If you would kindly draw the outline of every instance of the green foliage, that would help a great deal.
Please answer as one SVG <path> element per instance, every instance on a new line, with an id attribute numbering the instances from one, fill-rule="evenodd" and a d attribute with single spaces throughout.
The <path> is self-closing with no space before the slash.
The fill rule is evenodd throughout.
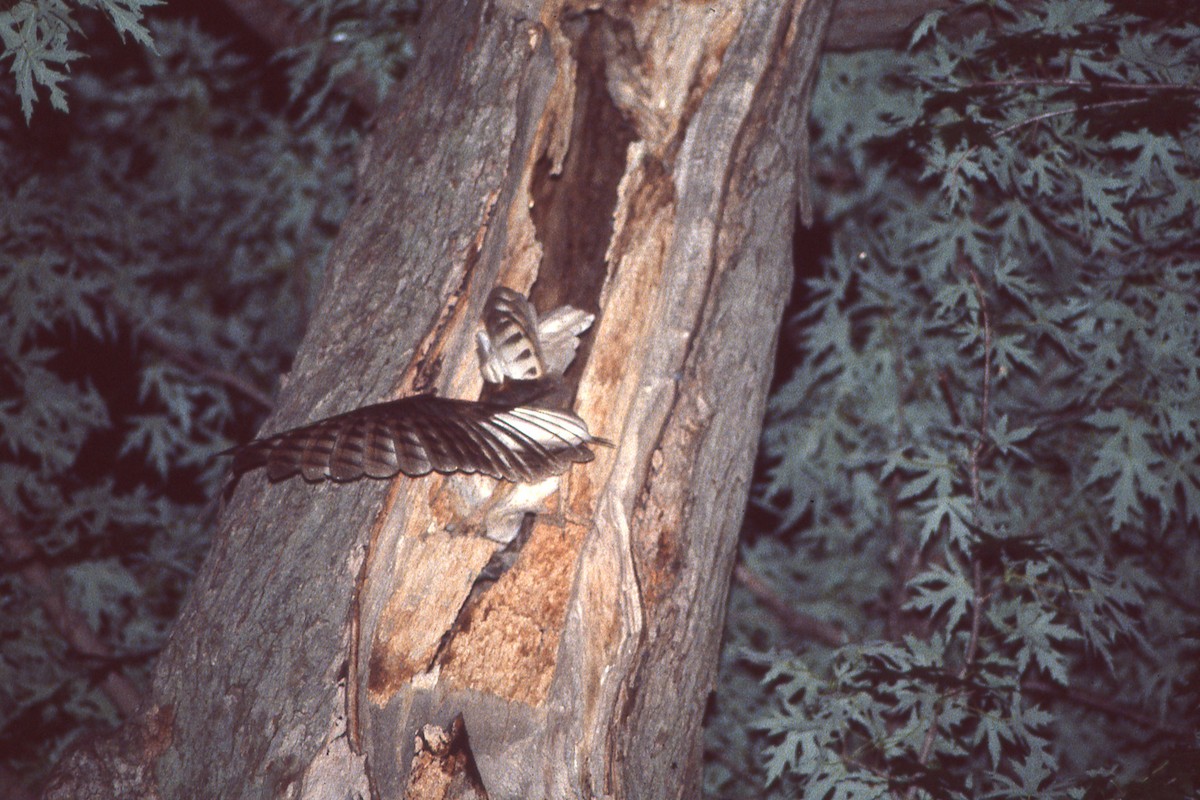
<path id="1" fill-rule="evenodd" d="M 51 105 L 59 111 L 67 111 L 66 94 L 60 84 L 67 79 L 70 63 L 84 55 L 69 44 L 70 34 L 82 34 L 82 28 L 74 19 L 72 6 L 64 0 L 17 0 L 8 10 L 0 11 L 0 41 L 3 45 L 0 61 L 10 59 L 15 85 L 26 121 L 31 117 L 36 96 L 36 83 L 49 89 Z M 80 0 L 75 4 L 82 8 L 94 8 L 104 13 L 123 40 L 126 33 L 143 46 L 152 47 L 150 32 L 144 24 L 144 9 L 162 4 L 165 0 Z"/>
<path id="2" fill-rule="evenodd" d="M 1014 3 L 995 0 L 932 14 L 916 26 L 909 52 L 829 56 L 815 99 L 816 163 L 825 165 L 824 214 L 834 242 L 790 331 L 801 362 L 773 396 L 762 444 L 767 467 L 755 501 L 778 525 L 747 532 L 742 564 L 796 612 L 837 626 L 847 644 L 791 633 L 769 619 L 741 585 L 734 588 L 718 709 L 709 724 L 710 792 L 721 797 L 1110 797 L 1171 774 L 1196 787 L 1200 720 L 1200 605 L 1200 450 L 1200 35 L 1188 14 L 1171 6 L 1068 0 Z"/>
<path id="3" fill-rule="evenodd" d="M 71 80 L 72 115 L 37 115 L 28 126 L 17 114 L 19 100 L 27 119 L 32 96 L 11 83 L 0 86 L 0 528 L 0 765 L 25 776 L 45 767 L 89 724 L 115 722 L 120 716 L 102 685 L 111 673 L 141 684 L 207 544 L 211 505 L 227 465 L 213 454 L 250 434 L 269 403 L 269 390 L 288 364 L 314 301 L 326 252 L 351 199 L 353 153 L 364 117 L 335 94 L 297 97 L 305 112 L 279 103 L 286 82 L 328 82 L 339 60 L 297 79 L 254 62 L 188 21 L 138 23 L 142 2 L 89 2 L 156 52 L 112 45 L 93 47 Z M 85 653 L 68 644 L 61 615 L 47 608 L 64 599 L 103 644 L 103 654 Z M 35 8 L 72 28 L 62 4 L 38 3 Z M 381 75 L 395 74 L 400 53 L 372 66 Z M 36 5 L 22 1 L 0 15 L 7 23 Z M 47 569 L 50 588 L 31 580 L 30 570 Z M 349 25 L 355 5 L 333 7 Z"/>

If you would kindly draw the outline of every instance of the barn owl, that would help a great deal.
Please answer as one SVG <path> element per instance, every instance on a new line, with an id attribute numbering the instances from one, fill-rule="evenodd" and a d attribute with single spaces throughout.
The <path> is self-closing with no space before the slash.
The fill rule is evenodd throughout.
<path id="1" fill-rule="evenodd" d="M 306 481 L 352 481 L 363 477 L 420 476 L 430 472 L 483 474 L 513 482 L 532 483 L 565 472 L 572 464 L 590 461 L 595 456 L 588 445 L 609 443 L 591 435 L 585 422 L 572 412 L 549 407 L 544 397 L 573 359 L 580 334 L 592 324 L 593 315 L 567 306 L 556 310 L 540 321 L 527 297 L 503 286 L 490 293 L 477 343 L 483 376 L 488 383 L 521 388 L 498 392 L 494 399 L 477 401 L 418 395 L 363 407 L 230 449 L 235 476 L 263 466 L 272 482 L 300 474 Z M 517 396 L 535 398 L 517 403 Z"/>

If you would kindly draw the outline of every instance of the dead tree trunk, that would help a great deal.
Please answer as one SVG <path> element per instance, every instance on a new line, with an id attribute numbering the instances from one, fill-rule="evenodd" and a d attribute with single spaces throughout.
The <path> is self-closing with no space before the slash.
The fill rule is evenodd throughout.
<path id="1" fill-rule="evenodd" d="M 491 585 L 471 592 L 498 544 L 466 533 L 480 482 L 442 476 L 314 485 L 247 475 L 226 511 L 213 549 L 156 672 L 152 705 L 124 737 L 125 788 L 163 797 L 334 797 L 661 798 L 699 795 L 702 711 L 713 686 L 726 595 L 791 268 L 791 235 L 806 162 L 806 102 L 832 0 L 648 4 L 469 0 L 430 4 L 419 59 L 380 116 L 361 159 L 361 192 L 333 254 L 321 302 L 266 433 L 418 390 L 470 398 L 481 388 L 472 340 L 484 299 L 495 284 L 528 290 L 541 311 L 568 302 L 598 315 L 571 372 L 579 415 L 616 446 L 570 471 L 537 515 L 514 564 Z M 101 787 L 80 777 L 89 756 L 82 753 L 57 791 L 81 797 Z"/>

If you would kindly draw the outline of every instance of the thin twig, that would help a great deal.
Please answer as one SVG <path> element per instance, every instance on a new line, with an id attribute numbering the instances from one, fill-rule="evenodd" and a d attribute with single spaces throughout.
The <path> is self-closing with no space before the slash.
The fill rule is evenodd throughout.
<path id="1" fill-rule="evenodd" d="M 22 780 L 29 778 L 18 774 L 0 763 L 0 786 L 6 787 L 6 792 L 3 796 L 5 800 L 37 800 L 38 795 L 23 785 Z"/>
<path id="2" fill-rule="evenodd" d="M 970 636 L 964 657 L 964 662 L 959 672 L 959 679 L 965 678 L 976 657 L 982 624 L 982 613 L 986 598 L 983 593 L 982 582 L 982 571 L 980 561 L 972 557 L 972 585 L 973 597 Z"/>
<path id="3" fill-rule="evenodd" d="M 949 378 L 948 371 L 944 369 L 939 371 L 938 376 L 938 385 L 948 412 L 950 416 L 950 420 L 953 427 L 957 428 L 962 425 L 962 419 L 953 396 L 949 382 Z"/>
<path id="4" fill-rule="evenodd" d="M 990 387 L 992 334 L 989 315 L 982 283 L 973 264 L 967 262 L 967 271 L 974 285 L 980 309 L 984 336 L 984 367 L 981 382 L 981 405 L 978 438 L 972 450 L 971 463 L 971 484 L 974 509 L 977 516 L 980 502 L 979 458 L 987 439 L 987 426 L 990 410 Z"/>
<path id="5" fill-rule="evenodd" d="M 900 638 L 901 613 L 905 589 L 909 580 L 918 568 L 923 553 L 905 535 L 899 522 L 900 518 L 899 505 L 900 475 L 895 471 L 890 477 L 885 488 L 888 506 L 888 531 L 896 556 L 892 569 L 891 601 L 887 605 L 886 631 L 890 638 Z M 894 316 L 888 316 L 888 326 L 891 340 L 894 344 L 893 373 L 897 388 L 896 409 L 895 448 L 902 449 L 908 436 L 905 409 L 906 396 L 905 387 L 903 338 L 898 332 Z"/>
<path id="6" fill-rule="evenodd" d="M 919 755 L 918 763 L 923 766 L 926 764 L 932 752 L 932 748 L 936 737 L 936 733 L 940 714 L 940 709 L 935 705 L 932 719 L 924 737 Z M 910 796 L 916 787 L 911 785 L 906 796 Z"/>
<path id="7" fill-rule="evenodd" d="M 884 486 L 888 510 L 887 525 L 888 534 L 896 555 L 891 568 L 892 578 L 887 606 L 886 635 L 891 640 L 902 639 L 901 625 L 905 591 L 909 580 L 917 571 L 920 565 L 922 554 L 921 549 L 908 541 L 900 522 L 899 498 L 900 482 L 900 475 L 894 471 Z"/>
<path id="8" fill-rule="evenodd" d="M 984 361 L 981 382 L 981 406 L 977 440 L 971 451 L 970 464 L 973 514 L 976 524 L 980 523 L 981 492 L 980 461 L 987 439 L 987 431 L 990 414 L 990 395 L 992 332 L 985 292 L 977 270 L 968 259 L 966 267 L 976 291 L 984 334 Z M 972 555 L 972 586 L 973 593 L 971 631 L 960 677 L 965 677 L 975 659 L 981 627 L 984 601 L 981 566 L 977 556 Z"/>
<path id="9" fill-rule="evenodd" d="M 297 47 L 322 38 L 324 34 L 317 25 L 303 21 L 296 7 L 283 0 L 225 0 L 225 6 L 231 10 L 251 29 L 278 51 Z M 361 109 L 372 114 L 376 112 L 380 102 L 373 78 L 364 69 L 356 69 L 335 77 L 334 84 L 343 92 L 354 99 Z M 337 63 L 338 47 L 332 44 L 321 51 L 321 61 L 327 68 Z"/>
<path id="10" fill-rule="evenodd" d="M 272 398 L 250 382 L 236 374 L 208 364 L 168 340 L 149 327 L 145 326 L 135 314 L 110 298 L 106 298 L 105 307 L 116 317 L 127 326 L 133 335 L 151 346 L 170 361 L 201 377 L 230 388 L 269 411 L 274 405 Z"/>
<path id="11" fill-rule="evenodd" d="M 1024 690 L 1064 700 L 1139 724 L 1153 731 L 1179 737 L 1190 737 L 1194 735 L 1194 729 L 1169 725 L 1143 712 L 1113 702 L 1106 696 L 1088 690 L 1072 687 L 1065 687 L 1048 684 L 1038 681 L 1028 681 L 1023 686 Z"/>
<path id="12" fill-rule="evenodd" d="M 1112 100 L 1095 103 L 1085 104 L 1065 109 L 1059 109 L 1038 114 L 1000 129 L 998 135 L 1005 135 L 1026 126 L 1051 118 L 1100 108 L 1131 105 L 1148 102 L 1148 98 L 1129 98 L 1131 99 Z"/>
<path id="13" fill-rule="evenodd" d="M 924 767 L 930 758 L 936 738 L 940 715 L 940 700 L 934 705 L 932 718 L 923 738 L 921 748 L 918 754 L 918 765 Z M 904 794 L 905 800 L 911 800 L 917 788 L 916 784 L 910 784 Z"/>
<path id="14" fill-rule="evenodd" d="M 1029 79 L 1016 79 L 974 82 L 960 87 L 965 89 L 984 88 L 1001 88 L 1035 86 L 1070 87 L 1100 89 L 1134 91 L 1178 91 L 1190 93 L 1200 93 L 1200 86 L 1154 82 L 1140 84 L 1117 81 L 1102 81 L 1098 82 L 1076 79 L 1027 78 Z"/>
<path id="15" fill-rule="evenodd" d="M 1019 121 L 999 130 L 997 136 L 1006 135 L 1028 125 L 1034 124 L 1054 117 L 1068 115 L 1099 108 L 1129 105 L 1148 102 L 1148 98 L 1132 98 L 1130 99 L 1105 101 L 1046 112 Z M 950 169 L 950 173 L 956 173 L 966 159 L 981 146 L 973 145 L 964 152 L 954 163 Z"/>
<path id="16" fill-rule="evenodd" d="M 981 405 L 977 440 L 971 449 L 970 462 L 970 478 L 973 513 L 978 524 L 981 499 L 980 463 L 987 436 L 987 427 L 990 411 L 990 389 L 992 330 L 983 285 L 973 264 L 965 260 L 967 271 L 974 286 L 980 310 L 984 336 L 984 360 L 981 384 Z M 972 603 L 970 633 L 958 676 L 960 680 L 966 677 L 976 659 L 982 626 L 982 619 L 986 597 L 983 590 L 982 568 L 978 558 L 972 554 L 971 562 L 972 578 Z M 918 755 L 918 765 L 925 766 L 930 758 L 936 739 L 941 706 L 936 704 Z M 956 417 L 957 412 L 947 381 L 943 375 L 942 382 L 945 401 Z M 912 797 L 916 786 L 910 785 L 904 795 L 906 799 Z M 955 689 L 942 699 L 946 700 L 960 693 L 962 689 Z"/>

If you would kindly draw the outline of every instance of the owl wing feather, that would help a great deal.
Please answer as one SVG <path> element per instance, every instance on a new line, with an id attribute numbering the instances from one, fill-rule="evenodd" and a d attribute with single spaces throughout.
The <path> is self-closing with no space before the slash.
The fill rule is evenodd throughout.
<path id="1" fill-rule="evenodd" d="M 506 380 L 533 381 L 545 376 L 546 370 L 541 347 L 536 312 L 526 296 L 506 287 L 497 287 L 489 294 L 483 316 L 484 331 L 477 337 L 484 377 L 488 383 L 501 383 Z"/>
<path id="2" fill-rule="evenodd" d="M 449 399 L 425 394 L 368 406 L 230 449 L 235 475 L 264 466 L 273 482 L 300 473 L 307 481 L 349 481 L 363 477 L 386 478 L 401 473 L 416 477 L 433 471 L 479 473 L 516 482 L 530 482 L 563 472 L 572 464 L 593 460 L 588 444 L 607 444 L 589 434 L 586 424 L 572 412 L 532 406 Z"/>
<path id="3" fill-rule="evenodd" d="M 568 307 L 556 310 L 540 323 L 530 300 L 512 289 L 497 287 L 488 297 L 478 343 L 484 380 L 501 386 L 492 400 L 470 401 L 419 395 L 367 406 L 231 449 L 235 476 L 263 466 L 272 482 L 298 474 L 311 482 L 327 479 L 342 482 L 364 477 L 421 476 L 434 471 L 480 473 L 517 482 L 533 482 L 564 472 L 571 464 L 593 460 L 589 444 L 612 444 L 589 434 L 586 423 L 572 412 L 547 407 L 560 390 L 561 374 L 574 356 L 579 334 L 591 324 L 593 315 Z"/>
<path id="4" fill-rule="evenodd" d="M 489 295 L 483 316 L 484 330 L 478 334 L 477 341 L 483 375 L 487 383 L 500 384 L 506 381 L 525 382 L 537 381 L 563 373 L 575 357 L 580 335 L 590 327 L 595 319 L 593 314 L 568 306 L 559 307 L 540 319 L 526 296 L 506 287 L 496 287 Z"/>

